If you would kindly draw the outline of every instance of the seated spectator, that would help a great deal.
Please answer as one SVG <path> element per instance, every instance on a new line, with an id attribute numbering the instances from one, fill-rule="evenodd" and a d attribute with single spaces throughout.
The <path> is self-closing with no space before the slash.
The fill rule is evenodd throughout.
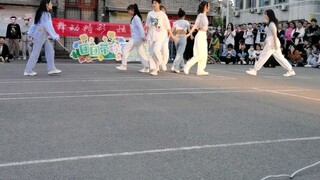
<path id="1" fill-rule="evenodd" d="M 210 59 L 209 64 L 210 62 L 213 63 L 218 62 L 219 60 L 218 56 L 219 52 L 220 44 L 219 34 L 218 33 L 214 33 L 211 40 L 210 47 L 209 55 Z M 211 60 L 211 56 L 212 58 L 214 61 Z"/>
<path id="2" fill-rule="evenodd" d="M 304 41 L 303 50 L 301 51 L 301 55 L 303 59 L 304 64 L 306 64 L 308 58 L 311 54 L 312 49 L 311 40 L 309 38 L 305 38 Z"/>
<path id="3" fill-rule="evenodd" d="M 256 60 L 257 62 L 262 51 L 261 45 L 260 44 L 256 44 L 256 49 L 254 53 L 254 55 L 255 61 L 254 59 L 253 64 L 255 64 Z"/>
<path id="4" fill-rule="evenodd" d="M 249 57 L 248 55 L 249 65 L 250 63 L 253 64 L 255 63 L 255 58 L 254 53 L 255 55 L 255 50 L 253 46 L 250 46 L 250 50 L 249 48 L 248 53 Z"/>
<path id="5" fill-rule="evenodd" d="M 248 55 L 249 57 L 248 51 L 246 49 L 246 44 L 242 43 L 239 48 L 240 48 L 238 52 L 237 53 L 237 62 L 241 64 L 241 65 L 245 64 L 249 64 Z"/>
<path id="6" fill-rule="evenodd" d="M 305 67 L 309 67 L 318 68 L 319 64 L 320 46 L 319 48 L 320 45 L 318 44 L 319 45 L 314 45 L 312 46 L 312 50 L 311 54 L 308 58 L 307 61 L 307 65 L 305 65 Z"/>
<path id="7" fill-rule="evenodd" d="M 225 49 L 224 50 L 220 58 L 222 62 L 226 62 L 224 63 L 229 64 L 231 62 L 233 62 L 234 65 L 236 62 L 236 52 L 233 48 L 233 45 L 232 44 L 228 44 L 227 48 Z"/>
<path id="8" fill-rule="evenodd" d="M 303 66 L 303 61 L 301 56 L 301 52 L 300 51 L 296 49 L 296 46 L 292 44 L 292 45 L 289 46 L 288 59 L 290 63 L 295 65 L 298 66 Z"/>
<path id="9" fill-rule="evenodd" d="M 0 60 L 2 63 L 6 62 L 10 62 L 10 61 L 13 57 L 13 55 L 9 53 L 9 50 L 8 45 L 5 44 L 4 42 L 5 42 L 4 38 L 1 37 L 0 40 Z"/>

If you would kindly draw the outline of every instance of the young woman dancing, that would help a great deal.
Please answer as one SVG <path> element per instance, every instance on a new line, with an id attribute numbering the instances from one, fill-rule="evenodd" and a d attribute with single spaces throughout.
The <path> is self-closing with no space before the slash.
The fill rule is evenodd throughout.
<path id="1" fill-rule="evenodd" d="M 205 71 L 205 69 L 207 62 L 208 51 L 207 40 L 207 35 L 206 31 L 208 30 L 208 19 L 206 14 L 209 12 L 210 8 L 210 4 L 206 1 L 202 1 L 199 6 L 198 11 L 198 15 L 196 19 L 196 21 L 193 27 L 187 35 L 187 37 L 190 36 L 195 29 L 198 29 L 198 32 L 195 38 L 194 48 L 193 49 L 194 55 L 192 59 L 188 61 L 184 67 L 184 72 L 185 74 L 189 74 L 190 69 L 194 64 L 198 63 L 197 74 L 198 75 L 209 75 L 209 73 Z"/>
<path id="2" fill-rule="evenodd" d="M 122 65 L 116 67 L 117 69 L 125 71 L 127 70 L 127 60 L 131 51 L 135 48 L 137 49 L 139 56 L 140 59 L 144 69 L 138 70 L 143 73 L 148 73 L 149 71 L 149 66 L 148 57 L 143 46 L 144 41 L 146 40 L 145 38 L 145 34 L 144 29 L 142 23 L 142 17 L 138 8 L 138 4 L 132 4 L 127 7 L 128 12 L 132 17 L 130 22 L 131 38 L 124 48 L 123 51 Z"/>
<path id="3" fill-rule="evenodd" d="M 283 55 L 280 48 L 280 42 L 277 36 L 277 26 L 278 22 L 277 18 L 276 18 L 273 10 L 269 9 L 264 12 L 264 16 L 265 18 L 268 22 L 268 24 L 265 28 L 265 32 L 267 36 L 265 40 L 265 45 L 260 55 L 253 68 L 245 72 L 247 73 L 247 74 L 255 76 L 257 75 L 257 70 L 258 72 L 270 57 L 272 54 L 274 57 L 281 66 L 287 70 L 287 72 L 283 76 L 287 77 L 296 75 L 291 65 L 288 61 Z"/>

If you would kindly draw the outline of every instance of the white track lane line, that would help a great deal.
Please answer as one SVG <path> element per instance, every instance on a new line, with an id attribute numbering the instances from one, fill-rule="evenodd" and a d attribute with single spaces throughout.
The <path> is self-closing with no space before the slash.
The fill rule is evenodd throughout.
<path id="1" fill-rule="evenodd" d="M 281 143 L 292 142 L 309 141 L 320 140 L 320 139 L 319 135 L 318 137 L 311 137 L 297 138 L 287 139 L 269 140 L 257 141 L 243 142 L 233 143 L 219 144 L 209 145 L 197 146 L 183 147 L 175 148 L 159 149 L 139 151 L 135 151 L 118 153 L 111 153 L 101 154 L 82 156 L 76 156 L 59 158 L 49 159 L 36 160 L 26 161 L 14 162 L 4 163 L 0 164 L 0 168 L 10 167 L 15 166 L 19 166 L 32 165 L 52 163 L 72 161 L 82 160 L 97 159 L 105 158 L 110 157 L 116 157 L 129 156 L 149 154 L 168 153 L 173 152 L 186 151 L 206 149 L 219 148 L 233 147 L 238 146 L 248 146 L 253 145 L 270 144 Z"/>

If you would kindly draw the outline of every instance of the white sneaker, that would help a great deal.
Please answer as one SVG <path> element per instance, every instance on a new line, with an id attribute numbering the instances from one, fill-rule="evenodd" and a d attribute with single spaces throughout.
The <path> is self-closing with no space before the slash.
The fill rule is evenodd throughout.
<path id="1" fill-rule="evenodd" d="M 53 69 L 49 71 L 48 74 L 49 75 L 60 74 L 62 71 L 58 69 Z"/>
<path id="2" fill-rule="evenodd" d="M 190 67 L 186 64 L 185 64 L 184 68 L 184 72 L 187 76 L 189 73 Z"/>
<path id="3" fill-rule="evenodd" d="M 176 73 L 180 73 L 180 70 L 176 69 L 174 68 L 175 67 L 171 68 L 171 72 L 172 71 Z"/>
<path id="4" fill-rule="evenodd" d="M 163 72 L 167 71 L 167 66 L 166 65 L 162 65 L 161 67 L 162 71 L 165 71 Z"/>
<path id="5" fill-rule="evenodd" d="M 158 74 L 158 71 L 156 70 L 152 70 L 152 73 L 151 71 L 150 75 L 155 76 L 159 75 Z"/>
<path id="6" fill-rule="evenodd" d="M 124 71 L 128 70 L 127 69 L 127 67 L 123 65 L 119 65 L 121 66 L 117 66 L 116 69 Z"/>
<path id="7" fill-rule="evenodd" d="M 245 72 L 250 75 L 255 76 L 257 75 L 257 71 L 255 69 L 251 69 Z"/>
<path id="8" fill-rule="evenodd" d="M 202 71 L 204 72 L 197 72 L 197 75 L 204 76 L 205 75 L 209 75 L 209 72 L 208 72 Z"/>
<path id="9" fill-rule="evenodd" d="M 284 73 L 283 76 L 288 77 L 296 75 L 295 74 L 294 70 L 292 70 L 288 71 L 285 75 Z"/>
<path id="10" fill-rule="evenodd" d="M 29 73 L 25 71 L 23 75 L 26 76 L 36 76 L 37 74 L 37 73 L 33 71 Z"/>
<path id="11" fill-rule="evenodd" d="M 171 72 L 172 70 L 174 73 L 174 69 L 175 69 L 173 65 L 171 68 Z"/>
<path id="12" fill-rule="evenodd" d="M 304 67 L 310 68 L 313 67 L 309 64 L 305 65 Z"/>
<path id="13" fill-rule="evenodd" d="M 139 72 L 144 73 L 149 73 L 150 72 L 149 68 L 144 68 L 140 70 L 139 71 Z"/>

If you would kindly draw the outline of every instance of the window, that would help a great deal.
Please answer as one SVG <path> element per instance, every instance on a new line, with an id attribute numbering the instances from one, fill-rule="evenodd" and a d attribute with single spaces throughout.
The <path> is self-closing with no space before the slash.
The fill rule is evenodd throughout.
<path id="1" fill-rule="evenodd" d="M 246 8 L 255 8 L 256 6 L 256 0 L 247 0 L 247 4 Z"/>
<path id="2" fill-rule="evenodd" d="M 288 1 L 286 0 L 275 0 L 274 4 L 278 4 L 285 3 Z"/>
<path id="3" fill-rule="evenodd" d="M 66 3 L 66 7 L 71 7 L 86 8 L 96 8 L 97 0 L 66 0 L 65 3 Z"/>
<path id="4" fill-rule="evenodd" d="M 243 9 L 243 0 L 236 0 L 235 4 L 237 9 Z"/>
<path id="5" fill-rule="evenodd" d="M 259 0 L 259 4 L 260 8 L 261 6 L 265 6 L 270 5 L 270 0 Z"/>

